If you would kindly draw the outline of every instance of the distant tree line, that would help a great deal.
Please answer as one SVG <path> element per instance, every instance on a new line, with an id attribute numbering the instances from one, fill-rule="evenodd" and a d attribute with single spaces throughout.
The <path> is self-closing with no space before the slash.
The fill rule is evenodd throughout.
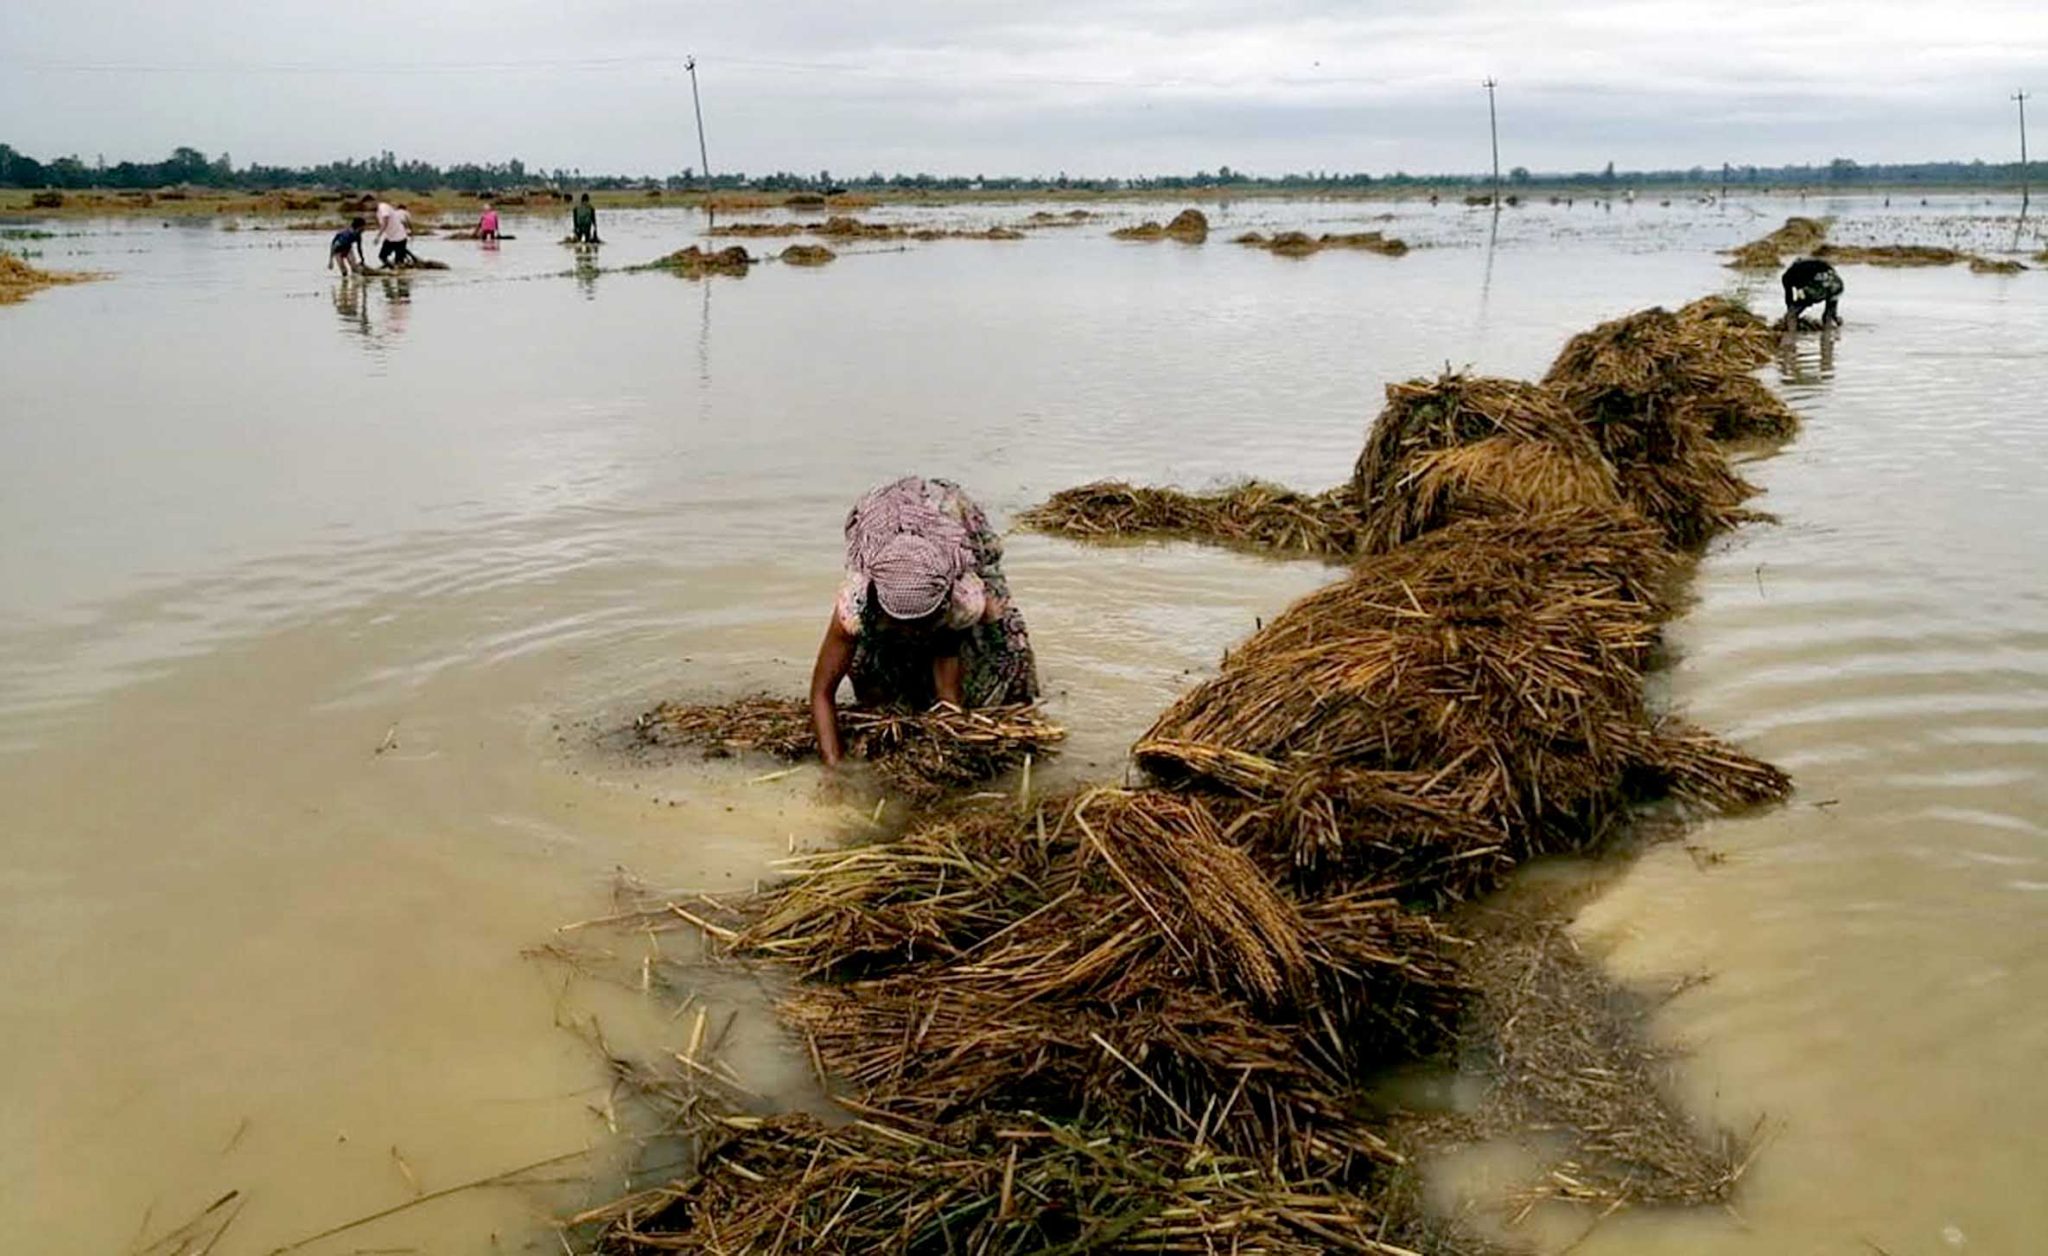
<path id="1" fill-rule="evenodd" d="M 1377 174 L 1318 171 L 1256 177 L 1226 165 L 1192 174 L 1121 179 L 1057 176 L 939 176 L 927 173 L 839 177 L 827 169 L 812 173 L 782 171 L 756 176 L 734 171 L 704 181 L 690 168 L 662 176 L 586 175 L 579 169 L 529 167 L 521 160 L 441 166 L 414 160 L 400 161 L 388 150 L 373 158 L 336 161 L 308 167 L 234 165 L 227 152 L 211 159 L 198 149 L 180 146 L 162 162 L 86 162 L 74 154 L 42 162 L 0 143 L 0 188 L 141 189 L 184 186 L 262 190 L 308 187 L 486 191 L 543 185 L 576 190 L 711 189 L 826 192 L 841 189 L 1073 191 L 1248 189 L 1337 189 L 1472 186 L 1488 183 L 1486 174 Z M 1953 161 L 1864 165 L 1845 157 L 1823 165 L 1729 166 L 1724 178 L 1732 187 L 1989 186 L 2017 184 L 2020 164 Z M 1617 172 L 1611 161 L 1601 171 L 1534 173 L 1517 165 L 1507 176 L 1512 186 L 1598 189 L 1623 187 L 1719 187 L 1725 173 L 1718 167 Z M 2048 163 L 2031 162 L 2028 169 L 2037 179 L 2048 172 Z"/>

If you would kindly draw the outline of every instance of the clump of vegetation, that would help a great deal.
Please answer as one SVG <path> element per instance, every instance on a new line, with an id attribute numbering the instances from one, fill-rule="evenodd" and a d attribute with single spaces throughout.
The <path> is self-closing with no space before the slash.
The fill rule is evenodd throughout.
<path id="1" fill-rule="evenodd" d="M 1809 253 L 1820 246 L 1828 230 L 1828 221 L 1793 215 L 1782 225 L 1767 235 L 1728 251 L 1733 259 L 1728 264 L 1731 268 L 1750 270 L 1774 269 L 1781 265 L 1784 254 Z"/>
<path id="2" fill-rule="evenodd" d="M 793 244 L 784 249 L 778 259 L 786 264 L 798 266 L 822 266 L 835 260 L 838 255 L 830 249 L 819 245 L 807 245 Z"/>
<path id="3" fill-rule="evenodd" d="M 1186 243 L 1201 243 L 1206 241 L 1209 230 L 1208 219 L 1198 210 L 1190 208 L 1182 211 L 1164 226 L 1156 221 L 1147 221 L 1136 226 L 1124 228 L 1112 232 L 1113 237 L 1121 239 L 1151 241 L 1171 238 Z"/>
<path id="4" fill-rule="evenodd" d="M 1252 247 L 1261 248 L 1282 256 L 1303 257 L 1328 249 L 1346 249 L 1372 252 L 1387 256 L 1402 256 L 1410 249 L 1406 242 L 1378 231 L 1326 234 L 1317 237 L 1298 231 L 1288 231 L 1268 237 L 1256 232 L 1247 233 L 1236 238 L 1234 242 Z"/>
<path id="5" fill-rule="evenodd" d="M 691 245 L 637 269 L 659 269 L 687 277 L 700 277 L 712 274 L 745 275 L 754 261 L 743 246 L 735 245 L 716 251 L 706 251 L 695 245 Z"/>
<path id="6" fill-rule="evenodd" d="M 0 304 L 16 303 L 45 288 L 87 281 L 101 277 L 91 273 L 52 271 L 42 269 L 12 253 L 0 250 Z"/>

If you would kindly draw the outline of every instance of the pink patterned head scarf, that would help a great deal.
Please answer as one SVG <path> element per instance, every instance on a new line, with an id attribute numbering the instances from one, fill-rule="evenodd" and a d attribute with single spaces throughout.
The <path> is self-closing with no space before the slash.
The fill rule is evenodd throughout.
<path id="1" fill-rule="evenodd" d="M 933 505 L 926 482 L 915 476 L 878 488 L 862 498 L 847 517 L 846 534 L 848 571 L 858 581 L 871 584 L 881 609 L 894 619 L 919 621 L 945 606 L 956 585 L 971 573 L 973 557 L 969 534 L 959 519 Z"/>

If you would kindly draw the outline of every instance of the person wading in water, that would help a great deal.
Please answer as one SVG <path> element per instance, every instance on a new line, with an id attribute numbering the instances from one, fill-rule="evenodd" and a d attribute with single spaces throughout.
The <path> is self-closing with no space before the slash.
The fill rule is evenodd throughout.
<path id="1" fill-rule="evenodd" d="M 1039 690 L 1035 661 L 1023 619 L 1011 598 L 1001 566 L 1002 546 L 981 508 L 952 481 L 911 476 L 873 490 L 856 502 L 845 523 L 846 573 L 817 656 L 810 691 L 813 722 L 824 763 L 837 766 L 842 754 L 836 703 L 840 681 L 851 678 L 856 701 L 865 706 L 896 706 L 922 711 L 941 701 L 963 709 L 1036 700 Z"/>
<path id="2" fill-rule="evenodd" d="M 1828 262 L 1813 257 L 1794 261 L 1783 273 L 1781 279 L 1787 311 L 1784 324 L 1787 330 L 1798 330 L 1800 313 L 1814 305 L 1825 303 L 1821 323 L 1823 328 L 1839 327 L 1838 300 L 1845 289 L 1838 272 Z"/>

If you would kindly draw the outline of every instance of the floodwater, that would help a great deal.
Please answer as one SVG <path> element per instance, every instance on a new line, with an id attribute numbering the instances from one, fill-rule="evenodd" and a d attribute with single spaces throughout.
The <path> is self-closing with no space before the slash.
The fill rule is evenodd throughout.
<path id="1" fill-rule="evenodd" d="M 113 271 L 111 281 L 46 292 L 0 314 L 0 994 L 0 1228 L 51 1254 L 128 1251 L 234 1189 L 247 1206 L 215 1252 L 256 1254 L 414 1197 L 563 1153 L 611 1147 L 598 1058 L 560 1023 L 596 1016 L 608 1038 L 656 1041 L 662 1018 L 523 952 L 608 909 L 620 869 L 664 887 L 743 888 L 790 851 L 859 833 L 861 808 L 820 797 L 812 769 L 763 781 L 772 765 L 625 762 L 592 743 L 656 699 L 800 691 L 834 587 L 843 510 L 866 486 L 909 471 L 959 478 L 1002 520 L 1055 489 L 1104 475 L 1199 487 L 1250 474 L 1317 489 L 1345 477 L 1384 383 L 1452 365 L 1534 376 L 1570 333 L 1630 309 L 1739 285 L 1713 254 L 1798 212 L 1840 213 L 1839 238 L 2011 246 L 2011 206 L 1960 200 L 1526 207 L 1500 218 L 1451 206 L 1249 202 L 1221 209 L 1208 247 L 1113 242 L 1106 228 L 1177 207 L 1143 206 L 1017 242 L 866 243 L 820 271 L 768 265 L 733 281 L 618 272 L 693 240 L 703 221 L 678 211 L 607 215 L 603 267 L 576 264 L 552 222 L 513 219 L 505 246 L 423 241 L 452 271 L 343 285 L 320 272 L 325 235 L 148 221 L 49 223 L 40 264 Z M 1839 339 L 1804 338 L 1774 376 L 1809 423 L 1799 441 L 1747 468 L 1783 522 L 1750 528 L 1708 557 L 1666 681 L 1673 704 L 1796 774 L 1789 806 L 1694 834 L 1719 860 L 1653 849 L 1582 913 L 1582 938 L 1625 977 L 1714 976 L 1669 1005 L 1658 1027 L 1688 1044 L 1685 1097 L 1708 1118 L 1770 1130 L 1732 1214 L 1619 1214 L 1596 1228 L 1580 1253 L 2025 1252 L 2048 1227 L 2048 950 L 2048 594 L 2044 588 L 2048 277 L 1851 268 Z M 1181 545 L 1092 548 L 1017 534 L 1007 562 L 1070 746 L 1054 773 L 1117 776 L 1128 741 L 1229 646 L 1329 571 Z M 575 1184 L 454 1194 L 304 1251 L 558 1251 L 546 1212 L 588 1201 Z M 1403 259 L 1333 254 L 1295 262 L 1224 243 L 1241 229 L 1375 227 L 1425 245 Z M 755 1024 L 744 1063 L 757 1084 L 800 1097 L 802 1070 Z M 1020 220 L 1026 208 L 892 212 L 973 227 Z M 1563 1247 L 1589 1218 L 1538 1214 L 1525 1231 Z M 1447 1170 L 1448 1198 L 1484 1186 Z"/>

